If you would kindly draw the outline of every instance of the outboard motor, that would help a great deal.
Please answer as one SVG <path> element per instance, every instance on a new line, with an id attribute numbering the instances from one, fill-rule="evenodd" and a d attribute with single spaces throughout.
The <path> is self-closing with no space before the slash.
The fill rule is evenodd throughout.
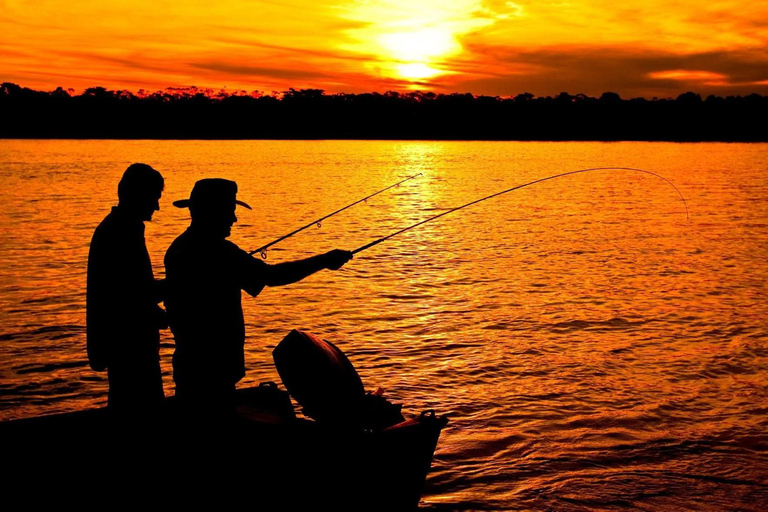
<path id="1" fill-rule="evenodd" d="M 345 428 L 380 430 L 405 420 L 400 411 L 401 406 L 392 404 L 382 397 L 380 392 L 366 393 L 362 382 L 357 372 L 345 354 L 332 343 L 304 331 L 292 330 L 277 346 L 273 351 L 273 358 L 278 372 L 283 383 L 288 391 L 304 409 L 304 414 L 322 423 Z"/>

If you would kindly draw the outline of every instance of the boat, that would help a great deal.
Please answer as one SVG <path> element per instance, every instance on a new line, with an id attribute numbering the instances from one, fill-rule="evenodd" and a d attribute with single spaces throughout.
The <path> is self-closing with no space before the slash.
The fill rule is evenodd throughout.
<path id="1" fill-rule="evenodd" d="M 102 408 L 1 422 L 0 433 L 5 444 L 4 467 L 12 469 L 5 488 L 12 490 L 32 481 L 59 505 L 64 502 L 113 504 L 151 502 L 185 506 L 242 507 L 257 510 L 416 510 L 441 432 L 449 420 L 430 409 L 405 420 L 398 407 L 377 393 L 365 393 L 366 419 L 355 422 L 349 410 L 335 417 L 327 411 L 340 411 L 337 400 L 330 406 L 318 402 L 318 394 L 308 397 L 308 389 L 323 388 L 342 367 L 346 376 L 334 382 L 359 378 L 346 357 L 333 345 L 302 331 L 292 331 L 275 350 L 281 380 L 301 398 L 302 414 L 297 414 L 288 392 L 272 382 L 237 390 L 235 411 L 220 415 L 207 410 L 191 411 L 169 396 L 153 414 L 127 417 Z M 319 347 L 323 354 L 310 365 L 322 368 L 321 359 L 329 357 L 335 361 L 324 372 L 298 378 L 290 354 L 306 353 L 306 347 Z M 298 352 L 287 340 L 306 344 Z"/>

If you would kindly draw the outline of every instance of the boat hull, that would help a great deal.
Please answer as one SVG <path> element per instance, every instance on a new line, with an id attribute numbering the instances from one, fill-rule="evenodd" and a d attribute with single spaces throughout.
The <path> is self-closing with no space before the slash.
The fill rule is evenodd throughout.
<path id="1" fill-rule="evenodd" d="M 65 501 L 67 496 L 87 497 L 89 501 L 114 503 L 116 498 L 141 501 L 148 499 L 183 505 L 238 506 L 269 510 L 295 510 L 328 507 L 334 510 L 405 510 L 417 507 L 441 430 L 448 421 L 429 412 L 390 429 L 367 431 L 327 426 L 295 415 L 286 392 L 273 385 L 239 390 L 237 413 L 218 415 L 181 408 L 171 397 L 157 414 L 140 417 L 117 416 L 105 408 L 0 423 L 1 438 L 12 441 L 6 457 L 6 467 L 13 469 L 9 489 L 14 488 L 12 480 L 32 481 Z"/>

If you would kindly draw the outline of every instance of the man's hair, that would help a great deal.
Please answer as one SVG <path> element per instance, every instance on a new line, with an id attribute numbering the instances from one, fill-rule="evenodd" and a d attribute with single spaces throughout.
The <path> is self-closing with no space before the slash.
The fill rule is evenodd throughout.
<path id="1" fill-rule="evenodd" d="M 149 165 L 141 163 L 134 163 L 129 166 L 124 173 L 118 185 L 118 196 L 119 200 L 129 200 L 155 192 L 161 192 L 164 188 L 164 180 L 161 174 Z"/>

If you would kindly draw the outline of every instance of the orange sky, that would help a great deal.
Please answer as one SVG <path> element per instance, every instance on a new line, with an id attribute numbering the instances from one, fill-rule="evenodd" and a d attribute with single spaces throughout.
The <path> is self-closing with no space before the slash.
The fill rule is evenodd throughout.
<path id="1" fill-rule="evenodd" d="M 356 92 L 416 89 L 493 95 L 579 93 L 596 95 L 609 90 L 624 96 L 669 97 L 691 90 L 704 94 L 768 94 L 768 2 L 717 0 L 651 0 L 618 2 L 614 0 L 531 1 L 477 0 L 290 0 L 286 1 L 200 0 L 173 1 L 163 0 L 0 0 L 0 80 L 43 90 L 97 86 L 152 91 L 171 86 L 193 86 L 269 92 L 297 88 L 320 88 L 330 92 Z"/>

